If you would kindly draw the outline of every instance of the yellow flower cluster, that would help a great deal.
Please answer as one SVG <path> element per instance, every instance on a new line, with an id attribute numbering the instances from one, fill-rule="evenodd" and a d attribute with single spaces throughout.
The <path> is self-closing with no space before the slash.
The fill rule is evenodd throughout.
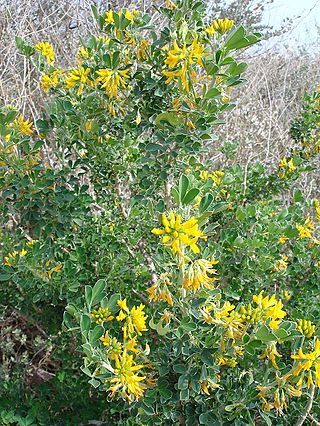
<path id="1" fill-rule="evenodd" d="M 102 324 L 102 323 L 110 321 L 115 317 L 111 315 L 111 313 L 108 307 L 104 308 L 100 307 L 96 310 L 94 309 L 91 314 L 91 318 L 98 324 Z"/>
<path id="2" fill-rule="evenodd" d="M 279 368 L 276 361 L 276 357 L 281 357 L 281 355 L 277 350 L 276 346 L 276 342 L 272 342 L 268 344 L 264 354 L 260 355 L 259 358 L 261 360 L 266 359 L 270 360 L 272 364 L 275 369 L 279 369 Z"/>
<path id="3" fill-rule="evenodd" d="M 172 306 L 173 302 L 172 295 L 169 289 L 169 286 L 172 286 L 172 281 L 171 283 L 170 278 L 171 274 L 167 272 L 162 274 L 161 274 L 159 279 L 156 284 L 155 284 L 147 289 L 147 291 L 149 295 L 149 299 L 154 302 L 161 301 L 163 301 L 167 303 Z"/>
<path id="4" fill-rule="evenodd" d="M 204 287 L 204 288 L 211 289 L 215 287 L 211 284 L 218 279 L 214 276 L 217 271 L 212 267 L 219 262 L 214 260 L 210 261 L 205 259 L 200 259 L 190 263 L 185 274 L 183 283 L 183 287 L 187 290 L 195 292 Z"/>
<path id="5" fill-rule="evenodd" d="M 48 92 L 51 87 L 57 87 L 57 86 L 59 83 L 59 79 L 64 73 L 64 71 L 62 70 L 57 70 L 59 69 L 55 70 L 52 73 L 48 74 L 44 74 L 42 75 L 40 80 L 40 84 L 42 88 L 45 92 Z"/>
<path id="6" fill-rule="evenodd" d="M 288 257 L 285 255 L 281 254 L 281 259 L 277 260 L 273 268 L 273 272 L 282 272 L 286 270 L 288 266 Z"/>
<path id="7" fill-rule="evenodd" d="M 222 184 L 225 173 L 222 171 L 216 170 L 218 171 L 209 172 L 205 170 L 201 170 L 203 171 L 200 171 L 200 178 L 203 180 L 207 180 L 211 178 L 216 185 L 219 186 Z"/>
<path id="8" fill-rule="evenodd" d="M 36 49 L 40 51 L 41 55 L 45 57 L 49 65 L 53 64 L 54 62 L 55 57 L 54 56 L 54 51 L 52 45 L 48 42 L 39 42 L 33 47 Z"/>
<path id="9" fill-rule="evenodd" d="M 278 240 L 280 244 L 285 244 L 287 240 L 288 242 L 289 238 L 284 235 L 282 235 L 278 238 L 280 239 Z"/>
<path id="10" fill-rule="evenodd" d="M 253 295 L 252 299 L 257 305 L 256 309 L 260 309 L 261 318 L 264 320 L 270 320 L 269 325 L 273 330 L 277 330 L 282 320 L 287 314 L 283 309 L 283 305 L 281 300 L 277 300 L 274 294 L 270 297 L 271 296 L 263 296 L 263 290 L 257 295 Z"/>
<path id="11" fill-rule="evenodd" d="M 294 164 L 293 159 L 288 160 L 285 158 L 284 158 L 280 160 L 279 167 L 279 172 L 278 174 L 281 179 L 285 179 L 288 175 L 293 173 L 296 169 L 296 167 Z"/>
<path id="12" fill-rule="evenodd" d="M 95 82 L 101 84 L 101 88 L 105 89 L 110 98 L 114 97 L 117 99 L 119 98 L 118 93 L 119 88 L 126 88 L 127 84 L 125 80 L 130 78 L 128 74 L 129 69 L 120 70 L 100 69 L 97 73 L 98 77 Z"/>
<path id="13" fill-rule="evenodd" d="M 202 232 L 198 227 L 198 222 L 196 218 L 192 217 L 185 222 L 182 222 L 182 219 L 180 215 L 176 215 L 170 211 L 169 218 L 164 214 L 162 214 L 162 224 L 165 229 L 161 229 L 155 228 L 151 232 L 156 235 L 163 235 L 162 242 L 171 248 L 173 252 L 181 256 L 184 256 L 183 249 L 184 251 L 184 246 L 190 247 L 193 253 L 199 253 L 200 250 L 197 244 L 199 238 L 205 239 L 206 238 Z"/>
<path id="14" fill-rule="evenodd" d="M 234 21 L 226 18 L 222 19 L 217 19 L 213 21 L 211 25 L 206 28 L 206 32 L 211 36 L 216 32 L 220 33 L 218 34 L 223 34 L 233 27 L 234 25 Z"/>
<path id="15" fill-rule="evenodd" d="M 140 337 L 143 331 L 147 331 L 146 325 L 146 321 L 147 317 L 144 312 L 145 305 L 141 304 L 137 307 L 135 306 L 129 311 L 127 304 L 126 299 L 122 300 L 118 300 L 118 304 L 121 309 L 119 315 L 116 317 L 117 321 L 121 321 L 126 320 L 126 321 L 123 327 L 124 337 L 126 339 L 136 332 Z"/>
<path id="16" fill-rule="evenodd" d="M 304 319 L 298 319 L 297 322 L 297 327 L 298 329 L 305 337 L 310 338 L 312 337 L 315 331 L 315 325 L 312 324 L 311 321 Z"/>
<path id="17" fill-rule="evenodd" d="M 86 69 L 82 66 L 79 67 L 79 68 L 71 70 L 67 75 L 66 82 L 65 80 L 66 88 L 69 89 L 75 87 L 73 86 L 78 86 L 77 96 L 81 95 L 85 86 L 89 84 L 90 80 L 89 81 L 88 75 L 90 72 L 90 68 L 86 68 Z"/>
<path id="18" fill-rule="evenodd" d="M 127 8 L 125 11 L 122 9 L 121 8 L 117 14 L 119 15 L 123 14 L 125 18 L 131 22 L 132 21 L 139 15 L 139 13 L 136 9 L 132 12 L 130 12 Z M 114 14 L 115 12 L 111 10 L 110 10 L 105 13 L 105 22 L 108 23 L 114 23 Z"/>
<path id="19" fill-rule="evenodd" d="M 27 120 L 24 120 L 22 115 L 20 114 L 16 120 L 12 123 L 12 127 L 20 130 L 24 135 L 28 136 L 32 134 L 33 132 L 32 128 L 33 124 L 30 120 L 26 119 Z"/>
<path id="20" fill-rule="evenodd" d="M 114 397 L 116 393 L 120 393 L 121 397 L 131 403 L 142 397 L 148 384 L 142 382 L 147 378 L 138 374 L 147 365 L 138 364 L 134 358 L 134 354 L 141 357 L 141 352 L 137 346 L 137 336 L 141 336 L 143 331 L 147 331 L 146 322 L 147 317 L 144 312 L 145 305 L 134 306 L 129 310 L 126 299 L 120 300 L 117 303 L 121 310 L 116 318 L 118 322 L 124 322 L 122 327 L 123 335 L 123 342 L 119 342 L 115 337 L 111 337 L 108 330 L 105 333 L 100 339 L 110 360 L 114 362 L 114 367 L 109 366 L 113 374 L 113 378 L 107 379 L 110 385 L 108 389 L 110 397 Z M 95 322 L 100 323 L 114 319 L 107 307 L 106 309 L 99 308 L 98 310 L 92 312 L 92 318 Z"/>
<path id="21" fill-rule="evenodd" d="M 314 224 L 310 218 L 308 216 L 303 225 L 296 225 L 296 227 L 299 232 L 299 239 L 310 238 L 312 238 L 312 236 L 314 228 Z"/>
<path id="22" fill-rule="evenodd" d="M 168 84 L 177 78 L 180 81 L 183 88 L 188 93 L 190 89 L 190 80 L 196 82 L 196 74 L 194 70 L 189 66 L 196 63 L 202 67 L 204 66 L 203 61 L 203 57 L 207 55 L 205 52 L 205 47 L 198 42 L 197 39 L 194 39 L 191 45 L 187 47 L 185 43 L 181 49 L 176 41 L 174 41 L 173 48 L 168 51 L 167 58 L 165 59 L 165 63 L 168 69 L 162 71 L 163 75 L 167 77 L 166 84 Z"/>
<path id="23" fill-rule="evenodd" d="M 18 257 L 22 257 L 26 256 L 27 252 L 24 248 L 20 252 L 15 250 L 4 257 L 4 265 L 12 267 L 16 262 L 18 258 Z"/>
<path id="24" fill-rule="evenodd" d="M 315 210 L 317 221 L 320 222 L 320 204 L 319 200 L 315 198 L 314 200 L 313 198 L 313 205 Z"/>
<path id="25" fill-rule="evenodd" d="M 295 360 L 295 363 L 293 371 L 293 376 L 301 376 L 302 381 L 304 378 L 304 373 L 308 372 L 307 387 L 309 387 L 314 384 L 313 379 L 314 375 L 317 387 L 320 387 L 320 340 L 317 338 L 314 345 L 314 350 L 308 353 L 304 353 L 302 348 L 300 347 L 297 354 L 292 354 L 291 358 Z"/>

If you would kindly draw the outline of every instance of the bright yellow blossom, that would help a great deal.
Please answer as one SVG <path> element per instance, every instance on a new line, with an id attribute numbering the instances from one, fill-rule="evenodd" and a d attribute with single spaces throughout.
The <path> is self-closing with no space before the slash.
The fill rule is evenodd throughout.
<path id="1" fill-rule="evenodd" d="M 11 266 L 13 266 L 13 262 L 17 261 L 16 260 L 16 258 L 19 254 L 19 252 L 18 251 L 14 251 L 8 254 L 8 255 L 4 257 L 4 265 Z"/>
<path id="2" fill-rule="evenodd" d="M 100 69 L 97 73 L 99 77 L 97 78 L 96 82 L 101 83 L 101 88 L 105 89 L 110 98 L 118 98 L 118 92 L 119 88 L 126 88 L 127 84 L 125 80 L 130 78 L 129 74 L 128 76 L 129 69 L 121 70 L 112 70 L 105 68 L 107 69 Z"/>
<path id="3" fill-rule="evenodd" d="M 221 34 L 223 34 L 233 27 L 234 23 L 234 21 L 226 18 L 222 19 L 217 19 L 212 22 L 211 26 L 207 28 L 207 32 L 211 35 L 216 31 L 220 33 Z M 208 30 L 209 28 L 209 32 Z"/>
<path id="4" fill-rule="evenodd" d="M 110 10 L 106 12 L 105 15 L 105 22 L 108 23 L 114 23 L 113 12 L 114 11 Z"/>
<path id="5" fill-rule="evenodd" d="M 315 211 L 318 222 L 320 222 L 320 203 L 318 199 L 314 198 L 313 200 L 313 204 Z"/>
<path id="6" fill-rule="evenodd" d="M 145 384 L 141 383 L 145 378 L 145 376 L 140 376 L 136 373 L 144 367 L 143 365 L 137 365 L 133 358 L 133 356 L 128 354 L 126 349 L 124 349 L 121 355 L 115 354 L 114 358 L 115 364 L 114 373 L 115 377 L 109 379 L 111 386 L 109 387 L 110 397 L 114 397 L 115 393 L 119 393 L 123 399 L 127 400 L 129 404 L 137 400 L 142 397 L 146 388 Z"/>
<path id="7" fill-rule="evenodd" d="M 85 86 L 89 84 L 88 74 L 90 73 L 90 68 L 85 68 L 81 66 L 77 69 L 74 69 L 69 72 L 66 79 L 66 88 L 69 89 L 74 87 L 75 86 L 79 85 L 77 93 L 77 97 L 81 95 Z"/>
<path id="8" fill-rule="evenodd" d="M 183 287 L 187 290 L 197 291 L 202 287 L 210 289 L 214 288 L 212 283 L 218 279 L 212 275 L 216 274 L 216 269 L 213 268 L 213 265 L 217 265 L 218 261 L 211 261 L 204 259 L 200 259 L 193 262 L 191 262 L 187 269 L 183 283 Z"/>
<path id="9" fill-rule="evenodd" d="M 317 387 L 320 387 L 320 340 L 317 338 L 314 345 L 314 350 L 308 353 L 304 353 L 302 347 L 300 347 L 297 354 L 292 354 L 291 358 L 297 361 L 294 367 L 293 374 L 294 376 L 298 376 L 302 373 L 309 372 L 309 375 L 307 385 L 309 387 L 313 384 L 312 373 L 314 373 L 315 378 Z"/>
<path id="10" fill-rule="evenodd" d="M 310 320 L 302 319 L 298 319 L 297 322 L 297 327 L 300 332 L 306 336 L 304 337 L 310 338 L 312 337 L 315 331 L 315 325 L 312 324 Z"/>
<path id="11" fill-rule="evenodd" d="M 147 331 L 146 322 L 147 317 L 144 312 L 145 305 L 141 304 L 138 306 L 133 306 L 130 311 L 127 306 L 126 299 L 122 300 L 118 300 L 118 305 L 121 309 L 120 314 L 116 317 L 117 321 L 121 321 L 126 320 L 126 321 L 123 327 L 124 337 L 124 341 L 131 337 L 133 333 L 137 333 L 140 337 L 143 331 Z"/>
<path id="12" fill-rule="evenodd" d="M 258 357 L 260 358 L 258 359 L 262 360 L 266 358 L 270 360 L 274 368 L 277 369 L 279 368 L 276 361 L 276 357 L 281 357 L 281 355 L 277 350 L 276 346 L 276 342 L 272 342 L 270 343 L 269 343 L 264 353 Z"/>
<path id="13" fill-rule="evenodd" d="M 314 228 L 314 224 L 310 218 L 308 216 L 303 225 L 296 225 L 296 227 L 299 232 L 299 239 L 310 238 L 312 238 L 312 236 Z"/>
<path id="14" fill-rule="evenodd" d="M 201 230 L 199 230 L 198 226 L 198 222 L 196 218 L 192 217 L 183 223 L 181 221 L 182 219 L 180 215 L 176 215 L 171 211 L 168 219 L 165 214 L 162 214 L 162 222 L 164 229 L 160 229 L 154 228 L 151 232 L 156 235 L 163 235 L 162 241 L 165 245 L 170 246 L 173 252 L 183 256 L 182 250 L 183 246 L 189 246 L 194 253 L 198 253 L 201 251 L 197 245 L 199 238 L 205 239 L 205 237 Z"/>
<path id="15" fill-rule="evenodd" d="M 61 77 L 64 73 L 64 71 L 62 70 L 56 70 L 49 74 L 43 74 L 41 77 L 40 82 L 41 86 L 45 92 L 48 92 L 50 87 L 55 87 L 58 85 L 59 81 L 59 77 Z"/>
<path id="16" fill-rule="evenodd" d="M 168 287 L 172 285 L 172 283 L 170 280 L 170 274 L 166 272 L 166 273 L 161 274 L 159 279 L 156 284 L 155 284 L 147 289 L 147 291 L 149 295 L 149 299 L 154 302 L 161 301 L 163 301 L 167 303 L 172 306 L 173 302 L 172 295 Z"/>
<path id="17" fill-rule="evenodd" d="M 171 0 L 166 0 L 165 4 L 165 8 L 166 8 L 170 10 L 176 10 L 177 8 L 176 4 Z"/>
<path id="18" fill-rule="evenodd" d="M 40 51 L 43 57 L 44 56 L 46 59 L 48 64 L 50 65 L 54 63 L 54 53 L 52 45 L 48 42 L 39 42 L 33 47 L 36 49 Z"/>
<path id="19" fill-rule="evenodd" d="M 33 132 L 32 128 L 33 124 L 32 122 L 28 120 L 29 119 L 24 120 L 22 115 L 20 114 L 16 120 L 12 123 L 12 127 L 19 129 L 24 135 L 28 136 L 32 134 Z"/>
<path id="20" fill-rule="evenodd" d="M 281 235 L 278 240 L 280 244 L 285 244 L 285 243 L 289 238 L 284 235 Z"/>
<path id="21" fill-rule="evenodd" d="M 270 319 L 269 325 L 273 330 L 277 330 L 282 320 L 287 314 L 283 309 L 283 305 L 281 300 L 277 300 L 274 294 L 270 297 L 271 296 L 263 296 L 263 290 L 257 295 L 253 295 L 252 299 L 257 305 L 260 310 L 261 317 L 265 320 Z"/>

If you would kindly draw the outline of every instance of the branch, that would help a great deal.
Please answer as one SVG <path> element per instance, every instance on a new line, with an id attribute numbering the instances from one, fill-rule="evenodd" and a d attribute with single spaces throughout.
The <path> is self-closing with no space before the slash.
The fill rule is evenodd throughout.
<path id="1" fill-rule="evenodd" d="M 151 275 L 151 282 L 153 285 L 157 284 L 158 278 L 157 279 L 156 269 L 152 259 L 151 258 L 146 251 L 144 245 L 143 241 L 141 241 L 138 243 L 138 247 L 140 251 L 144 257 L 150 273 Z"/>
<path id="2" fill-rule="evenodd" d="M 311 410 L 313 403 L 314 396 L 315 392 L 315 386 L 313 383 L 310 388 L 310 393 L 308 403 L 307 403 L 303 413 L 302 414 L 298 420 L 296 424 L 296 426 L 302 426 L 303 424 L 306 420 Z"/>

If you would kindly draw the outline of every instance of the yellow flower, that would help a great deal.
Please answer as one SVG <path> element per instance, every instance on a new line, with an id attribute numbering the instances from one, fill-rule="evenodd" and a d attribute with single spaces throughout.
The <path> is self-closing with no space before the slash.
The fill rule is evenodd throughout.
<path id="1" fill-rule="evenodd" d="M 81 66 L 77 69 L 71 70 L 68 74 L 66 80 L 66 88 L 68 89 L 72 88 L 77 85 L 79 85 L 77 93 L 77 96 L 79 96 L 83 93 L 84 86 L 89 84 L 88 74 L 90 73 L 90 68 L 85 68 Z"/>
<path id="2" fill-rule="evenodd" d="M 269 325 L 273 330 L 277 330 L 283 318 L 287 315 L 283 309 L 282 311 L 283 305 L 281 300 L 278 301 L 273 293 L 272 297 L 268 296 L 263 297 L 263 291 L 261 291 L 259 295 L 253 295 L 252 300 L 257 304 L 259 309 L 261 310 L 260 314 L 261 314 L 262 319 L 266 320 L 268 319 L 270 320 Z"/>
<path id="3" fill-rule="evenodd" d="M 120 298 L 117 302 L 118 306 L 124 311 L 128 313 L 129 311 L 128 307 L 127 306 L 127 300 L 125 299 L 121 300 Z"/>
<path id="4" fill-rule="evenodd" d="M 308 216 L 303 225 L 296 225 L 297 230 L 299 231 L 299 235 L 298 238 L 301 239 L 308 238 L 312 238 L 312 234 L 314 229 L 314 224 Z"/>
<path id="5" fill-rule="evenodd" d="M 236 358 L 228 358 L 220 356 L 217 357 L 218 365 L 221 366 L 225 366 L 232 367 L 232 368 L 236 367 L 237 363 Z"/>
<path id="6" fill-rule="evenodd" d="M 145 376 L 140 376 L 136 373 L 144 367 L 143 365 L 137 365 L 134 360 L 132 355 L 128 355 L 126 349 L 124 349 L 121 355 L 116 354 L 115 359 L 114 378 L 109 379 L 111 385 L 108 390 L 109 390 L 111 399 L 118 392 L 121 396 L 121 397 L 129 402 L 129 404 L 137 400 L 142 397 L 146 388 L 145 384 L 141 383 L 145 378 Z"/>
<path id="7" fill-rule="evenodd" d="M 132 21 L 134 18 L 134 16 L 127 8 L 125 12 L 125 17 L 127 20 Z"/>
<path id="8" fill-rule="evenodd" d="M 233 27 L 234 23 L 234 21 L 226 18 L 222 19 L 218 19 L 213 21 L 212 23 L 212 27 L 213 27 L 215 31 L 220 32 L 218 33 L 223 34 Z"/>
<path id="9" fill-rule="evenodd" d="M 128 323 L 128 327 L 129 333 L 133 333 L 134 331 L 140 336 L 141 336 L 143 331 L 147 331 L 146 322 L 147 317 L 143 311 L 144 311 L 145 307 L 145 305 L 141 304 L 138 307 L 134 306 L 130 311 L 130 315 Z"/>
<path id="10" fill-rule="evenodd" d="M 129 69 L 121 70 L 100 69 L 97 73 L 99 77 L 96 80 L 97 83 L 102 83 L 101 88 L 104 88 L 108 94 L 111 99 L 113 97 L 118 98 L 118 92 L 119 88 L 126 88 L 128 83 L 124 80 L 131 78 L 128 74 Z"/>
<path id="11" fill-rule="evenodd" d="M 56 70 L 49 74 L 44 74 L 42 75 L 40 80 L 40 84 L 42 88 L 45 92 L 48 92 L 50 87 L 56 87 L 59 83 L 59 77 L 63 75 L 65 71 L 61 70 Z"/>
<path id="12" fill-rule="evenodd" d="M 114 21 L 113 15 L 113 11 L 111 10 L 110 10 L 106 12 L 105 17 L 105 22 L 108 23 L 113 23 Z"/>
<path id="13" fill-rule="evenodd" d="M 20 114 L 13 124 L 13 127 L 19 129 L 24 135 L 28 136 L 32 134 L 33 132 L 32 128 L 33 124 L 32 122 L 27 119 L 28 120 L 24 120 L 22 115 Z"/>
<path id="14" fill-rule="evenodd" d="M 284 293 L 284 297 L 286 301 L 289 301 L 290 300 L 292 296 L 288 291 L 289 290 L 285 290 Z"/>
<path id="15" fill-rule="evenodd" d="M 278 238 L 280 239 L 278 240 L 280 244 L 285 244 L 286 241 L 290 239 L 284 235 L 282 235 Z"/>
<path id="16" fill-rule="evenodd" d="M 143 60 L 147 60 L 148 56 L 149 41 L 145 39 L 142 39 L 139 44 L 138 46 L 137 53 L 137 58 L 138 62 L 141 62 Z"/>
<path id="17" fill-rule="evenodd" d="M 4 259 L 4 265 L 11 266 L 13 266 L 12 262 L 15 262 L 17 254 L 18 256 L 19 254 L 19 252 L 18 251 L 14 251 L 10 253 L 9 252 L 8 256 L 5 256 Z"/>
<path id="18" fill-rule="evenodd" d="M 48 64 L 50 65 L 54 63 L 54 53 L 52 45 L 48 42 L 38 42 L 34 47 L 41 52 L 41 53 L 46 59 Z"/>
<path id="19" fill-rule="evenodd" d="M 316 214 L 317 219 L 320 223 L 320 204 L 319 199 L 318 201 L 315 197 L 313 200 L 313 204 Z"/>
<path id="20" fill-rule="evenodd" d="M 213 390 L 220 387 L 220 385 L 219 384 L 214 382 L 210 379 L 205 379 L 207 380 L 201 381 L 200 386 L 201 384 L 201 389 L 206 395 L 210 395 L 210 390 Z"/>
<path id="21" fill-rule="evenodd" d="M 200 259 L 195 261 L 190 264 L 184 278 L 183 287 L 188 290 L 192 290 L 194 293 L 202 287 L 211 289 L 215 287 L 211 284 L 218 278 L 210 276 L 216 274 L 216 270 L 211 267 L 219 262 L 217 261 L 209 261 L 205 259 Z"/>
<path id="22" fill-rule="evenodd" d="M 286 270 L 288 266 L 288 257 L 285 255 L 281 254 L 281 259 L 276 261 L 273 268 L 273 272 L 281 272 Z"/>
<path id="23" fill-rule="evenodd" d="M 281 356 L 277 350 L 276 346 L 276 342 L 271 342 L 267 347 L 264 353 L 260 356 L 259 357 L 260 360 L 262 360 L 266 358 L 270 360 L 272 364 L 275 369 L 279 369 L 279 368 L 276 361 L 276 357 L 281 357 Z"/>
<path id="24" fill-rule="evenodd" d="M 312 383 L 312 371 L 314 372 L 317 387 L 320 387 L 320 340 L 317 338 L 315 342 L 314 349 L 312 352 L 304 354 L 302 348 L 300 347 L 297 354 L 291 354 L 291 358 L 297 361 L 295 367 L 293 371 L 293 376 L 298 376 L 302 373 L 309 371 L 309 376 L 307 385 L 309 388 Z M 313 366 L 314 370 L 312 370 Z"/>
<path id="25" fill-rule="evenodd" d="M 26 242 L 26 245 L 29 247 L 31 247 L 39 241 L 37 240 L 32 240 L 34 239 L 31 240 Z"/>
<path id="26" fill-rule="evenodd" d="M 149 295 L 149 299 L 154 302 L 161 301 L 163 301 L 167 303 L 172 306 L 173 302 L 172 295 L 168 287 L 172 285 L 172 284 L 169 277 L 170 275 L 168 272 L 161 274 L 159 279 L 156 284 L 155 284 L 147 289 L 147 291 Z"/>
<path id="27" fill-rule="evenodd" d="M 163 235 L 162 241 L 165 245 L 170 246 L 173 252 L 183 256 L 182 250 L 183 246 L 189 246 L 194 253 L 198 253 L 201 251 L 197 245 L 199 238 L 206 238 L 202 232 L 198 227 L 198 222 L 196 218 L 192 217 L 184 223 L 181 222 L 181 215 L 176 215 L 171 211 L 168 219 L 165 214 L 162 214 L 162 222 L 164 229 L 160 229 L 154 228 L 151 232 L 156 235 Z"/>
<path id="28" fill-rule="evenodd" d="M 23 249 L 19 252 L 20 257 L 22 257 L 26 256 L 27 252 L 28 254 L 27 250 Z"/>
<path id="29" fill-rule="evenodd" d="M 187 49 L 186 44 L 181 48 L 178 46 L 177 41 L 174 41 L 172 49 L 168 51 L 167 56 L 165 63 L 169 69 L 161 72 L 167 77 L 166 84 L 168 84 L 177 77 L 180 78 L 181 83 L 184 90 L 189 91 L 189 83 L 190 77 L 194 82 L 196 79 L 196 75 L 193 69 L 191 69 L 189 74 L 189 65 L 197 63 L 202 67 L 204 66 L 202 58 L 207 55 L 204 51 L 205 47 L 198 42 L 195 38 Z M 178 65 L 178 69 L 172 70 L 177 67 Z"/>
<path id="30" fill-rule="evenodd" d="M 171 0 L 166 0 L 165 4 L 165 8 L 169 9 L 170 10 L 176 10 L 177 8 L 176 4 L 172 2 L 174 1 Z"/>
<path id="31" fill-rule="evenodd" d="M 100 307 L 96 310 L 92 310 L 91 314 L 91 318 L 98 324 L 102 324 L 102 323 L 110 321 L 115 318 L 111 314 L 111 313 L 107 307 L 105 308 Z"/>
<path id="32" fill-rule="evenodd" d="M 312 324 L 311 321 L 303 319 L 298 319 L 297 322 L 297 327 L 298 329 L 305 337 L 310 338 L 313 336 L 315 329 L 315 325 Z"/>

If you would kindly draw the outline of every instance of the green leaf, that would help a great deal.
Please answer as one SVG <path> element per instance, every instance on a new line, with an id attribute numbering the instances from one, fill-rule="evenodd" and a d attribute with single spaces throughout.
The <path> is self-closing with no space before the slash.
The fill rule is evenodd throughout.
<path id="1" fill-rule="evenodd" d="M 192 188 L 191 190 L 187 192 L 183 200 L 182 201 L 183 204 L 191 204 L 194 199 L 196 198 L 200 191 L 196 188 Z"/>
<path id="2" fill-rule="evenodd" d="M 266 325 L 262 325 L 257 331 L 255 334 L 255 337 L 263 342 L 267 342 L 276 341 L 277 339 L 277 337 L 270 331 Z"/>
<path id="3" fill-rule="evenodd" d="M 102 279 L 98 280 L 92 289 L 92 304 L 95 305 L 99 303 L 104 298 L 106 290 L 106 284 L 107 286 L 106 280 Z"/>
<path id="4" fill-rule="evenodd" d="M 184 364 L 174 364 L 173 367 L 174 372 L 178 373 L 183 375 L 184 374 L 187 372 L 186 367 Z"/>
<path id="5" fill-rule="evenodd" d="M 113 294 L 109 299 L 107 305 L 111 313 L 115 313 L 119 311 L 119 307 L 117 303 L 118 300 L 121 299 L 121 295 L 119 294 Z"/>
<path id="6" fill-rule="evenodd" d="M 181 390 L 186 390 L 188 387 L 189 381 L 189 377 L 186 375 L 181 375 L 178 380 L 178 389 Z"/>
<path id="7" fill-rule="evenodd" d="M 205 194 L 202 198 L 200 202 L 199 209 L 199 213 L 200 215 L 207 211 L 209 208 L 213 200 L 213 196 L 210 194 Z"/>
<path id="8" fill-rule="evenodd" d="M 81 333 L 85 336 L 87 336 L 90 329 L 91 321 L 90 317 L 89 316 L 84 314 L 83 316 L 82 314 L 80 321 L 80 325 Z"/>
<path id="9" fill-rule="evenodd" d="M 89 310 L 91 309 L 92 299 L 92 287 L 90 286 L 85 286 L 85 298 L 86 304 Z"/>
<path id="10" fill-rule="evenodd" d="M 209 89 L 205 95 L 206 100 L 207 99 L 210 99 L 216 97 L 216 96 L 220 96 L 221 94 L 220 90 L 216 89 L 218 88 L 212 87 L 214 88 Z"/>
<path id="11" fill-rule="evenodd" d="M 89 340 L 91 344 L 95 344 L 104 334 L 104 327 L 101 325 L 97 325 L 94 329 L 90 331 L 89 336 Z"/>
<path id="12" fill-rule="evenodd" d="M 181 175 L 179 181 L 179 196 L 181 203 L 184 198 L 186 194 L 189 187 L 189 180 L 187 176 L 183 175 Z"/>

